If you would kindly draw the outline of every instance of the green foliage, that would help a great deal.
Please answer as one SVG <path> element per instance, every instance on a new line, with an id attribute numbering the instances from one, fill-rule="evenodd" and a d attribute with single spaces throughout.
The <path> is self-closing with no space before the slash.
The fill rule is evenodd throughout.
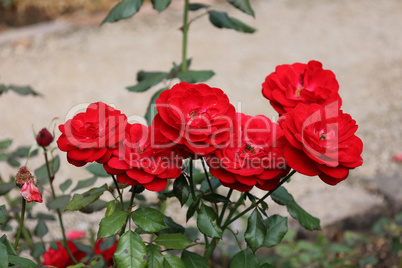
<path id="1" fill-rule="evenodd" d="M 170 5 L 171 1 L 172 0 L 151 0 L 152 4 L 154 9 L 160 12 L 162 12 L 164 10 Z"/>
<path id="2" fill-rule="evenodd" d="M 241 251 L 234 255 L 230 263 L 230 268 L 235 268 L 254 267 L 259 267 L 259 261 L 257 257 L 252 253 L 248 251 Z"/>
<path id="3" fill-rule="evenodd" d="M 283 238 L 286 234 L 288 230 L 287 223 L 287 218 L 279 215 L 272 215 L 272 216 L 265 220 L 265 224 L 267 225 L 268 229 L 264 238 L 263 245 L 265 247 L 271 247 L 275 246 L 281 242 Z"/>
<path id="4" fill-rule="evenodd" d="M 173 234 L 166 233 L 159 236 L 155 239 L 155 243 L 166 248 L 171 249 L 181 250 L 185 249 L 191 244 L 192 240 L 191 240 L 180 233 L 174 234 Z"/>
<path id="5" fill-rule="evenodd" d="M 145 244 L 141 237 L 137 234 L 130 230 L 124 233 L 120 238 L 114 256 L 118 268 L 119 267 L 132 267 L 145 268 L 147 264 L 147 252 Z"/>
<path id="6" fill-rule="evenodd" d="M 254 16 L 254 12 L 249 2 L 249 0 L 228 0 L 228 2 L 240 10 L 247 14 Z"/>
<path id="7" fill-rule="evenodd" d="M 263 244 L 265 236 L 266 236 L 266 227 L 264 223 L 263 219 L 261 215 L 257 209 L 255 209 L 249 217 L 248 219 L 247 228 L 244 236 L 246 241 L 248 245 L 252 250 L 254 252 Z"/>
<path id="8" fill-rule="evenodd" d="M 107 189 L 107 185 L 106 184 L 102 186 L 90 189 L 89 191 L 85 192 L 82 194 L 74 194 L 73 198 L 72 199 L 67 205 L 65 209 L 66 211 L 70 211 L 79 210 L 97 200 Z"/>
<path id="9" fill-rule="evenodd" d="M 217 220 L 210 214 L 212 213 L 208 213 L 209 210 L 207 206 L 203 205 L 201 205 L 201 206 L 198 213 L 197 220 L 197 226 L 202 233 L 209 237 L 220 238 L 222 237 L 222 231 L 221 227 L 217 225 L 214 221 Z"/>
<path id="10" fill-rule="evenodd" d="M 164 221 L 164 215 L 157 210 L 152 208 L 142 207 L 140 207 L 132 213 L 132 218 L 135 224 L 147 232 L 158 232 L 168 227 Z"/>
<path id="11" fill-rule="evenodd" d="M 143 1 L 144 0 L 124 0 L 120 2 L 109 12 L 109 13 L 102 23 L 103 24 L 107 22 L 116 22 L 122 19 L 126 19 L 131 17 L 138 12 L 142 5 Z"/>
<path id="12" fill-rule="evenodd" d="M 0 84 L 0 95 L 1 95 L 6 92 L 11 91 L 13 91 L 18 94 L 24 96 L 26 95 L 41 96 L 41 94 L 35 91 L 32 87 L 28 86 L 24 86 L 10 85 L 7 86 L 3 84 Z"/>
<path id="13" fill-rule="evenodd" d="M 240 32 L 249 33 L 253 33 L 255 32 L 255 28 L 251 27 L 237 19 L 229 16 L 226 12 L 219 12 L 214 10 L 210 10 L 212 11 L 209 11 L 209 19 L 210 21 L 214 26 L 218 28 L 222 28 L 233 29 Z"/>
<path id="14" fill-rule="evenodd" d="M 184 267 L 189 268 L 210 268 L 210 267 L 207 260 L 203 257 L 195 253 L 184 250 L 181 256 L 181 258 L 184 264 Z"/>
<path id="15" fill-rule="evenodd" d="M 102 219 L 100 223 L 99 228 L 97 235 L 97 239 L 112 236 L 116 234 L 121 230 L 125 223 L 127 217 L 127 213 L 122 211 L 118 211 L 107 217 Z"/>

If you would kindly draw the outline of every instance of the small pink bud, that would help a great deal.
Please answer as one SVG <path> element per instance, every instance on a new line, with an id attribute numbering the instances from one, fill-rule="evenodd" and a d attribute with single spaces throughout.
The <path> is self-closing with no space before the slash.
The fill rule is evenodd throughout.
<path id="1" fill-rule="evenodd" d="M 41 203 L 43 202 L 42 197 L 42 195 L 39 189 L 37 188 L 35 183 L 34 180 L 30 180 L 26 182 L 23 185 L 20 192 L 22 196 L 27 202 L 31 202 L 33 201 Z"/>
<path id="2" fill-rule="evenodd" d="M 36 137 L 37 144 L 43 147 L 45 147 L 49 145 L 53 140 L 54 138 L 50 132 L 45 128 L 41 129 L 43 130 L 40 130 Z"/>
<path id="3" fill-rule="evenodd" d="M 85 237 L 85 231 L 81 230 L 70 230 L 66 232 L 66 237 L 68 240 L 81 239 Z"/>

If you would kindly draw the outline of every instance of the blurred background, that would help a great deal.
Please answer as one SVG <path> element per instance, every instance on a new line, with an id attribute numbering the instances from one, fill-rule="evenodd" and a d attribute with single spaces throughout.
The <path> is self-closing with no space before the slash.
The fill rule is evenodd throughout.
<path id="1" fill-rule="evenodd" d="M 381 1 L 369 0 L 303 0 L 251 0 L 256 18 L 244 15 L 222 0 L 201 1 L 244 21 L 258 30 L 253 35 L 215 28 L 208 21 L 208 16 L 202 16 L 190 25 L 188 56 L 192 58 L 192 70 L 212 69 L 216 74 L 207 84 L 223 89 L 237 110 L 250 115 L 264 114 L 275 120 L 276 114 L 261 93 L 261 85 L 267 75 L 274 71 L 276 65 L 317 60 L 323 63 L 323 68 L 333 70 L 339 82 L 344 111 L 352 115 L 359 125 L 357 134 L 364 142 L 363 166 L 351 171 L 349 178 L 335 187 L 324 184 L 317 178 L 298 176 L 286 187 L 307 211 L 321 219 L 331 239 L 337 234 L 336 230 L 367 230 L 383 216 L 392 219 L 402 208 L 402 164 L 394 156 L 402 153 L 402 1 L 396 0 Z M 51 128 L 65 121 L 66 115 L 78 105 L 98 101 L 114 104 L 120 110 L 128 115 L 144 115 L 149 99 L 159 88 L 155 87 L 145 93 L 128 92 L 124 87 L 136 84 L 136 73 L 141 70 L 150 71 L 168 71 L 174 62 L 181 63 L 181 28 L 183 0 L 174 0 L 167 10 L 158 14 L 147 0 L 134 18 L 100 26 L 109 9 L 120 1 L 112 0 L 0 0 L 0 85 L 29 85 L 43 96 L 21 96 L 9 91 L 0 96 L 0 140 L 11 138 L 14 142 L 11 148 L 34 143 L 33 132 L 45 127 Z M 77 181 L 88 176 L 82 168 L 77 168 L 66 163 L 64 153 L 57 151 L 63 161 L 58 176 L 61 183 L 66 177 Z M 384 256 L 376 255 L 378 268 L 387 259 L 396 260 L 390 252 L 391 245 L 385 241 L 375 251 L 386 252 Z M 71 216 L 70 224 L 86 229 L 97 226 L 97 217 L 85 223 Z M 4 177 L 15 174 L 17 170 L 0 161 L 0 174 Z M 41 159 L 30 161 L 33 170 L 42 164 Z M 272 213 L 288 213 L 272 205 Z M 202 11 L 190 12 L 190 19 L 197 17 Z"/>

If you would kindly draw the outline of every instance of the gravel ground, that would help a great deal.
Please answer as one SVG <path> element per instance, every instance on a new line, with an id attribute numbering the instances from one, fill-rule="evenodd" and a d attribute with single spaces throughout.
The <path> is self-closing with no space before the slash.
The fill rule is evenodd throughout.
<path id="1" fill-rule="evenodd" d="M 208 83 L 212 86 L 220 87 L 228 94 L 231 102 L 243 112 L 251 115 L 264 114 L 273 118 L 276 114 L 261 94 L 261 85 L 266 75 L 274 71 L 275 65 L 298 62 L 307 62 L 313 59 L 321 61 L 326 69 L 332 70 L 337 76 L 344 108 L 359 124 L 358 136 L 364 141 L 363 165 L 352 172 L 345 184 L 359 184 L 362 178 L 369 179 L 388 174 L 400 173 L 402 166 L 391 161 L 393 155 L 402 151 L 402 34 L 402 1 L 392 0 L 378 2 L 374 0 L 334 1 L 327 0 L 281 1 L 257 0 L 252 2 L 257 15 L 255 19 L 241 14 L 228 5 L 220 3 L 215 6 L 217 10 L 225 10 L 258 29 L 253 35 L 243 34 L 230 30 L 220 30 L 210 25 L 205 15 L 190 26 L 188 55 L 193 58 L 192 69 L 213 69 L 216 74 Z M 143 94 L 131 93 L 123 88 L 134 83 L 136 72 L 140 70 L 170 70 L 173 61 L 180 63 L 181 33 L 178 29 L 181 25 L 180 2 L 176 6 L 160 14 L 147 7 L 132 19 L 102 26 L 73 26 L 56 33 L 44 35 L 39 33 L 31 37 L 21 37 L 10 42 L 0 43 L 0 84 L 29 84 L 43 94 L 41 98 L 21 97 L 10 92 L 0 97 L 0 139 L 14 138 L 14 146 L 32 144 L 32 126 L 36 130 L 48 125 L 55 116 L 58 124 L 64 122 L 67 113 L 78 105 L 101 100 L 114 105 L 128 115 L 144 115 L 149 98 L 156 89 Z M 289 184 L 289 191 L 297 197 L 329 187 L 317 179 L 299 176 Z M 64 163 L 57 177 L 78 180 L 89 176 L 81 169 Z M 87 228 L 89 224 L 97 224 L 98 219 L 83 220 L 69 217 L 69 226 Z M 1 175 L 16 172 L 2 164 L 0 168 Z M 34 170 L 42 161 L 36 160 L 31 163 Z M 61 159 L 65 159 L 65 153 L 60 153 Z"/>

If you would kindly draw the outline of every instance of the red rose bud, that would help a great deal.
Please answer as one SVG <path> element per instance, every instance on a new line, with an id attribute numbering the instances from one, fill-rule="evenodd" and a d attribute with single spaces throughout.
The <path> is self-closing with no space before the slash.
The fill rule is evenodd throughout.
<path id="1" fill-rule="evenodd" d="M 30 172 L 26 166 L 22 166 L 24 167 L 21 167 L 15 177 L 15 183 L 19 188 L 23 187 L 23 185 L 27 182 L 31 180 L 34 180 L 34 177 Z"/>
<path id="2" fill-rule="evenodd" d="M 23 184 L 20 192 L 23 197 L 27 202 L 31 202 L 33 201 L 41 203 L 43 202 L 42 197 L 42 195 L 39 189 L 37 188 L 35 183 L 34 180 L 30 180 Z"/>
<path id="3" fill-rule="evenodd" d="M 53 140 L 54 138 L 50 132 L 45 128 L 44 128 L 37 134 L 36 138 L 37 144 L 43 147 L 45 147 L 49 145 Z"/>
<path id="4" fill-rule="evenodd" d="M 66 237 L 68 240 L 81 239 L 85 237 L 85 231 L 81 230 L 69 230 L 71 231 L 66 231 Z"/>

